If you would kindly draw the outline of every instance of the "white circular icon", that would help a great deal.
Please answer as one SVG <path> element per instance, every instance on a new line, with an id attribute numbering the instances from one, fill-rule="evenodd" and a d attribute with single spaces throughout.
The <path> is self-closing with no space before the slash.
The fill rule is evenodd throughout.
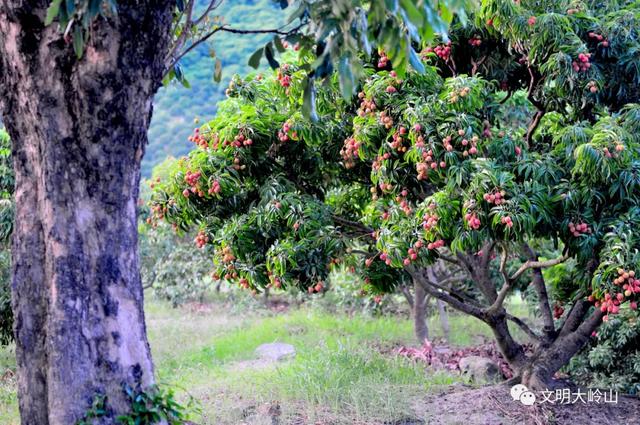
<path id="1" fill-rule="evenodd" d="M 520 398 L 523 393 L 528 391 L 528 388 L 524 385 L 520 384 L 516 384 L 511 388 L 510 393 L 513 400 L 520 400 Z"/>
<path id="2" fill-rule="evenodd" d="M 520 399 L 520 400 L 523 404 L 527 406 L 531 406 L 535 403 L 536 399 L 536 397 L 534 393 L 530 391 L 526 391 L 521 394 Z"/>

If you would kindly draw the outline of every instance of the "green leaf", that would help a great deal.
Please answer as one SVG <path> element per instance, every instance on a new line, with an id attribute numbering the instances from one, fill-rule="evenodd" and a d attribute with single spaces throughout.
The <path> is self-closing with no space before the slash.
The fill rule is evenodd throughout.
<path id="1" fill-rule="evenodd" d="M 78 59 L 82 57 L 84 49 L 84 42 L 85 44 L 84 36 L 84 32 L 82 28 L 77 24 L 74 29 L 73 40 L 73 47 L 75 52 Z"/>
<path id="2" fill-rule="evenodd" d="M 277 35 L 276 35 L 273 40 L 273 44 L 275 45 L 277 51 L 281 53 L 284 53 L 286 50 L 282 42 L 281 38 Z"/>
<path id="3" fill-rule="evenodd" d="M 338 71 L 341 91 L 342 95 L 345 99 L 349 99 L 353 94 L 354 87 L 355 81 L 349 56 L 343 56 L 340 60 L 338 66 Z"/>
<path id="4" fill-rule="evenodd" d="M 221 81 L 222 77 L 222 63 L 220 59 L 216 58 L 215 64 L 214 77 L 214 81 L 218 83 Z"/>
<path id="5" fill-rule="evenodd" d="M 264 48 L 262 47 L 261 47 L 252 54 L 249 59 L 248 64 L 250 66 L 255 69 L 259 68 L 261 58 L 262 58 L 264 52 Z"/>
<path id="6" fill-rule="evenodd" d="M 409 61 L 414 70 L 419 73 L 424 74 L 425 70 L 424 66 L 421 61 L 420 58 L 413 48 L 413 47 L 409 46 L 408 48 L 409 52 Z"/>
<path id="7" fill-rule="evenodd" d="M 88 17 L 91 19 L 95 17 L 99 14 L 102 1 L 103 0 L 90 0 L 89 3 L 88 12 Z"/>
<path id="8" fill-rule="evenodd" d="M 176 6 L 180 12 L 183 12 L 185 8 L 184 1 L 182 0 L 176 0 Z"/>
<path id="9" fill-rule="evenodd" d="M 47 9 L 47 13 L 45 19 L 44 25 L 46 26 L 50 25 L 57 16 L 58 16 L 62 0 L 53 0 L 49 7 Z"/>
<path id="10" fill-rule="evenodd" d="M 303 101 L 302 112 L 305 117 L 313 121 L 313 122 L 317 122 L 318 118 L 316 110 L 316 93 L 315 82 L 314 78 L 310 77 L 305 82 L 303 97 Z"/>
<path id="11" fill-rule="evenodd" d="M 272 69 L 277 69 L 280 65 L 274 57 L 274 53 L 272 45 L 272 43 L 267 43 L 264 49 L 265 49 L 265 56 L 269 64 Z"/>
<path id="12" fill-rule="evenodd" d="M 398 0 L 385 0 L 385 4 L 388 10 L 392 13 L 396 13 L 396 12 L 398 8 Z"/>

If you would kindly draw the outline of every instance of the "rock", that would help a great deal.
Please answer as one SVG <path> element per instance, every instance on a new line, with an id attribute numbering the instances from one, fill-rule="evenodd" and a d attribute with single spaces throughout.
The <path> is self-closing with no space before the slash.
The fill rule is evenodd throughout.
<path id="1" fill-rule="evenodd" d="M 502 380 L 502 376 L 499 367 L 491 360 L 487 358 L 479 356 L 471 356 L 462 358 L 459 362 L 459 366 L 462 374 L 468 377 L 473 381 L 477 383 L 498 382 Z"/>
<path id="2" fill-rule="evenodd" d="M 294 357 L 296 353 L 295 347 L 289 344 L 279 343 L 267 343 L 259 346 L 256 350 L 256 354 L 261 358 L 267 360 L 275 361 L 279 361 L 287 358 Z"/>

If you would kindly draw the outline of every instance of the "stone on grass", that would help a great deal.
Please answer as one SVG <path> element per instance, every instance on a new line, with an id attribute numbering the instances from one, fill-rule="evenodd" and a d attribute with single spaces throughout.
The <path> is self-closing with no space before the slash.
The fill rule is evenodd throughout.
<path id="1" fill-rule="evenodd" d="M 474 382 L 479 383 L 495 383 L 501 381 L 502 379 L 501 373 L 499 367 L 491 360 L 487 358 L 479 356 L 470 356 L 462 358 L 459 362 L 459 366 L 462 373 Z"/>
<path id="2" fill-rule="evenodd" d="M 256 350 L 257 356 L 263 359 L 267 360 L 278 361 L 286 359 L 295 356 L 296 352 L 295 347 L 289 344 L 281 343 L 267 343 L 259 346 Z"/>

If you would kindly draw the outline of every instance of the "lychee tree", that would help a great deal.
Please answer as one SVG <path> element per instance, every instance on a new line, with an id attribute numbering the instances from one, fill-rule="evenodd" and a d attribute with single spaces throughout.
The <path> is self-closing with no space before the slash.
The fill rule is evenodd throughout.
<path id="1" fill-rule="evenodd" d="M 157 184 L 152 200 L 154 218 L 167 220 L 180 232 L 198 226 L 197 245 L 214 247 L 214 275 L 258 291 L 267 287 L 296 286 L 311 293 L 323 291 L 329 267 L 339 261 L 347 262 L 363 274 L 366 292 L 392 292 L 399 283 L 414 280 L 430 295 L 490 325 L 501 352 L 525 384 L 538 389 L 554 387 L 553 377 L 590 339 L 602 322 L 635 316 L 640 290 L 640 235 L 640 104 L 639 10 L 635 2 L 598 3 L 484 1 L 472 16 L 473 24 L 455 24 L 448 39 L 423 46 L 420 61 L 401 79 L 382 50 L 370 65 L 358 96 L 347 102 L 340 94 L 337 76 L 317 90 L 317 121 L 303 115 L 304 84 L 310 59 L 303 55 L 281 66 L 274 76 L 234 79 L 216 117 L 193 133 L 195 148 L 188 157 L 176 161 L 169 178 Z M 530 324 L 509 312 L 504 300 L 516 290 L 532 293 L 540 325 Z M 508 321 L 524 331 L 532 345 L 531 349 L 515 339 Z M 446 278 L 437 273 L 445 263 L 449 268 Z"/>

